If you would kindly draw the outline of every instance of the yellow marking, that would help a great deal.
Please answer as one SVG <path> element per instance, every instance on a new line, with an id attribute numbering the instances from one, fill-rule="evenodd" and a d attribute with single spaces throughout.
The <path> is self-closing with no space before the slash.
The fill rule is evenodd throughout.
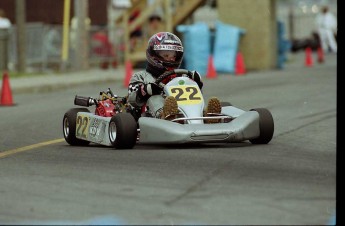
<path id="1" fill-rule="evenodd" d="M 0 158 L 3 158 L 7 156 L 15 154 L 26 151 L 41 147 L 46 146 L 53 144 L 58 143 L 65 141 L 65 139 L 63 138 L 59 139 L 44 142 L 31 145 L 6 151 L 2 152 L 0 152 Z"/>
<path id="2" fill-rule="evenodd" d="M 87 139 L 89 136 L 89 128 L 91 123 L 90 122 L 90 117 L 86 114 L 82 114 L 84 113 L 79 112 L 77 117 L 76 128 L 77 128 L 76 135 L 77 138 L 81 138 Z M 81 120 L 79 120 L 79 115 L 81 118 Z M 85 124 L 86 122 L 86 126 Z"/>
<path id="3" fill-rule="evenodd" d="M 65 0 L 64 2 L 63 21 L 63 34 L 62 47 L 61 52 L 62 50 L 61 57 L 62 61 L 65 62 L 68 60 L 68 56 L 69 50 L 68 52 L 69 46 L 69 29 L 70 11 L 70 0 Z"/>
<path id="4" fill-rule="evenodd" d="M 203 98 L 200 89 L 195 85 L 185 86 L 187 85 L 181 85 L 177 86 L 173 86 L 169 87 L 169 93 L 172 97 L 173 95 L 177 101 L 179 105 L 187 105 L 200 104 L 203 100 Z"/>

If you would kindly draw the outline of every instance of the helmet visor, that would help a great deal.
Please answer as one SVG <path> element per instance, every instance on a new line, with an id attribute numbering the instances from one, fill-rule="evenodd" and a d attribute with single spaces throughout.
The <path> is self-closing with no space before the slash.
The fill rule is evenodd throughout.
<path id="1" fill-rule="evenodd" d="M 158 56 L 165 62 L 175 62 L 176 58 L 176 54 L 177 55 L 175 51 L 165 50 L 159 50 L 161 51 L 157 51 Z"/>
<path id="2" fill-rule="evenodd" d="M 169 67 L 178 68 L 181 63 L 183 55 L 183 47 L 178 45 L 154 45 L 154 47 L 153 49 L 157 58 L 157 60 L 161 61 L 164 67 Z"/>

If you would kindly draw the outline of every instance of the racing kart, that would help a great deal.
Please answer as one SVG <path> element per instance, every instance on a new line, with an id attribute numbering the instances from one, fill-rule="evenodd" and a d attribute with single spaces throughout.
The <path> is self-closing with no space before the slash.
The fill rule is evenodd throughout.
<path id="1" fill-rule="evenodd" d="M 137 112 L 127 101 L 127 97 L 120 97 L 113 94 L 109 87 L 106 92 L 102 91 L 99 98 L 85 97 L 75 95 L 74 104 L 84 108 L 73 108 L 69 110 L 64 114 L 63 121 L 63 134 L 67 143 L 71 145 L 87 145 L 91 142 L 102 145 L 115 147 L 117 149 L 132 149 L 136 143 L 147 144 L 170 144 L 224 142 L 242 142 L 247 140 L 254 144 L 267 144 L 271 141 L 274 131 L 274 123 L 272 115 L 268 109 L 264 108 L 256 108 L 246 111 L 233 106 L 228 102 L 221 102 L 222 107 L 220 114 L 205 114 L 204 110 L 205 102 L 202 93 L 197 84 L 192 78 L 192 72 L 184 69 L 176 69 L 165 73 L 158 77 L 155 82 L 162 90 L 162 96 L 174 96 L 177 101 L 179 112 L 176 116 L 169 120 L 154 117 L 147 111 Z M 87 107 L 95 105 L 95 110 L 93 114 Z M 217 122 L 213 123 L 206 123 L 210 119 Z M 167 84 L 162 83 L 167 80 Z M 148 109 L 150 104 L 148 100 Z"/>

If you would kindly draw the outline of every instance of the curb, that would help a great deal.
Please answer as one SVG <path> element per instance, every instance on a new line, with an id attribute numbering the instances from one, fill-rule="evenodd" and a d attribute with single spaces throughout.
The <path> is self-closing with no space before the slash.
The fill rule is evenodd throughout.
<path id="1" fill-rule="evenodd" d="M 96 81 L 87 81 L 75 83 L 70 83 L 50 84 L 46 84 L 38 86 L 30 86 L 22 87 L 12 88 L 12 92 L 16 94 L 31 93 L 39 93 L 55 91 L 62 90 L 75 87 L 91 84 L 100 84 L 104 82 L 123 82 L 119 79 L 113 78 L 114 79 L 109 78 L 109 79 L 100 80 Z"/>

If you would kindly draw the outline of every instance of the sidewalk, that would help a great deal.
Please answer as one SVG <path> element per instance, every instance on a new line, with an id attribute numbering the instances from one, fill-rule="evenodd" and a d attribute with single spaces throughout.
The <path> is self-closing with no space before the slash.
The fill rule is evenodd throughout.
<path id="1" fill-rule="evenodd" d="M 84 71 L 73 72 L 69 72 L 64 74 L 60 73 L 54 74 L 49 74 L 37 76 L 24 77 L 20 78 L 11 78 L 11 75 L 9 71 L 10 85 L 13 93 L 39 92 L 55 90 L 60 89 L 87 84 L 105 82 L 112 82 L 117 81 L 123 83 L 125 76 L 125 70 L 124 66 L 120 66 L 115 69 L 101 70 L 103 69 L 94 68 Z M 289 70 L 289 68 L 305 68 L 304 63 L 305 55 L 303 51 L 298 53 L 288 55 L 288 61 L 286 62 L 283 70 Z M 326 60 L 324 64 L 331 65 L 336 67 L 337 63 L 337 54 L 326 54 L 325 57 Z M 313 53 L 314 62 L 314 66 L 318 65 L 316 58 L 316 53 Z M 278 69 L 274 69 L 268 72 L 274 73 L 279 71 Z M 133 69 L 133 72 L 135 72 L 143 69 Z M 249 72 L 250 75 L 256 72 Z"/>
<path id="2" fill-rule="evenodd" d="M 79 86 L 85 84 L 97 83 L 111 81 L 117 81 L 122 82 L 125 77 L 125 71 L 124 67 L 120 66 L 118 68 L 114 69 L 105 70 L 94 68 L 88 70 L 75 72 L 62 73 L 41 75 L 39 76 L 35 76 L 16 78 L 11 78 L 11 75 L 9 71 L 10 85 L 13 93 L 40 92 L 44 91 L 48 91 L 66 88 L 75 86 Z"/>

